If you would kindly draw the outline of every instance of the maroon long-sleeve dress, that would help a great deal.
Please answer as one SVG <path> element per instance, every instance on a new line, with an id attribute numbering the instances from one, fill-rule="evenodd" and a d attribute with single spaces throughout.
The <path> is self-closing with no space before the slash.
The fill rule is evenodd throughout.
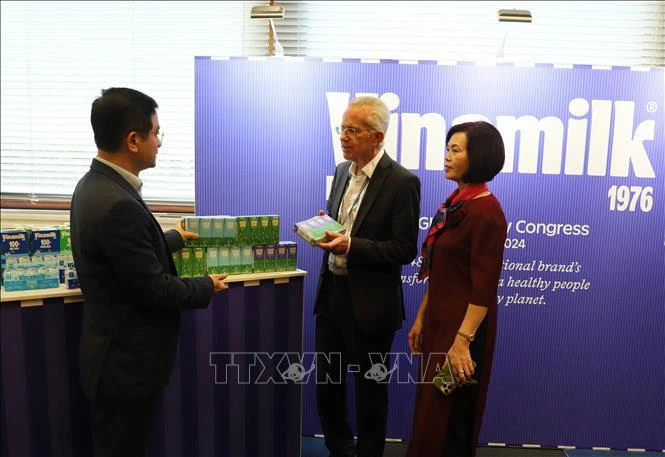
<path id="1" fill-rule="evenodd" d="M 497 322 L 497 290 L 502 264 L 507 227 L 503 211 L 498 201 L 493 195 L 466 201 L 459 210 L 448 215 L 445 228 L 434 242 L 429 282 L 428 305 L 425 313 L 422 346 L 423 382 L 417 386 L 412 435 L 408 452 L 408 457 L 473 457 L 482 419 L 490 376 Z M 432 378 L 445 358 L 441 354 L 448 351 L 464 318 L 469 303 L 489 308 L 487 314 L 470 346 L 472 359 L 478 364 L 473 378 L 478 380 L 478 385 L 466 385 L 449 396 L 443 395 L 432 383 Z"/>

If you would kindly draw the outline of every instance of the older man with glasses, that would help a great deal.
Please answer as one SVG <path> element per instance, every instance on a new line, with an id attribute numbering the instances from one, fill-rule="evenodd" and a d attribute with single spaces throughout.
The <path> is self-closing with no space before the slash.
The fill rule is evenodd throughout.
<path id="1" fill-rule="evenodd" d="M 388 358 L 395 331 L 401 327 L 405 317 L 400 269 L 416 257 L 420 198 L 420 180 L 390 157 L 382 147 L 391 114 L 384 102 L 375 97 L 359 97 L 350 102 L 338 130 L 345 162 L 337 166 L 327 207 L 327 213 L 345 227 L 345 234 L 328 233 L 329 241 L 317 244 L 325 250 L 316 299 L 317 405 L 326 444 L 332 456 L 382 456 L 384 451 L 388 408 L 388 385 L 384 377 L 376 376 L 375 363 L 390 364 Z M 347 416 L 345 379 L 347 371 L 355 373 L 355 390 L 357 417 L 357 444 Z"/>

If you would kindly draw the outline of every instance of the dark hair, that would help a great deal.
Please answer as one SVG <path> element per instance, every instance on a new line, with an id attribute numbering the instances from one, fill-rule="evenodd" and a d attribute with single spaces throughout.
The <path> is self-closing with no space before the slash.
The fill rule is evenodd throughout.
<path id="1" fill-rule="evenodd" d="M 446 136 L 446 143 L 447 145 L 452 135 L 459 132 L 465 132 L 467 140 L 467 149 L 469 165 L 468 172 L 463 176 L 463 181 L 467 183 L 477 183 L 490 181 L 500 172 L 503 167 L 505 159 L 505 153 L 504 144 L 500 132 L 490 123 L 483 121 L 477 121 L 458 124 L 451 127 Z"/>
<path id="2" fill-rule="evenodd" d="M 100 149 L 109 152 L 116 152 L 121 148 L 126 134 L 136 130 L 144 139 L 152 129 L 152 115 L 156 113 L 158 106 L 155 100 L 142 92 L 128 88 L 110 88 L 102 91 L 102 95 L 93 101 L 91 112 L 91 124 L 93 129 L 96 146 Z"/>

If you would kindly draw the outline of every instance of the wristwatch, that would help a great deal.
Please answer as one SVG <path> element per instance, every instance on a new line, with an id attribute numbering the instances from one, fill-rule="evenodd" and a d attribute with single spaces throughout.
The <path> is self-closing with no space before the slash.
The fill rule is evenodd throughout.
<path id="1" fill-rule="evenodd" d="M 460 331 L 457 331 L 457 335 L 458 335 L 470 342 L 474 341 L 475 337 L 475 335 L 473 334 L 467 334 Z"/>

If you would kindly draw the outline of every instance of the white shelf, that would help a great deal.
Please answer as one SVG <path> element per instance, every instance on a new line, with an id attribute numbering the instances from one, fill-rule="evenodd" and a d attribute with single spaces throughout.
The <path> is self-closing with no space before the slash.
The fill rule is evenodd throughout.
<path id="1" fill-rule="evenodd" d="M 259 281 L 269 279 L 283 279 L 287 278 L 304 276 L 308 273 L 303 270 L 291 270 L 289 271 L 283 271 L 259 273 L 249 273 L 245 274 L 231 275 L 225 280 L 227 283 L 236 282 L 248 282 Z"/>
<path id="2" fill-rule="evenodd" d="M 62 285 L 57 288 L 39 289 L 19 291 L 14 291 L 8 292 L 2 287 L 0 297 L 2 302 L 10 302 L 21 301 L 21 305 L 22 307 L 42 305 L 44 299 L 61 297 L 80 298 L 82 295 L 80 289 L 69 289 Z"/>
<path id="3" fill-rule="evenodd" d="M 78 302 L 82 301 L 82 294 L 80 289 L 68 289 L 63 285 L 57 288 L 41 289 L 7 292 L 2 287 L 0 295 L 1 303 L 21 301 L 21 307 L 42 306 L 44 299 L 64 297 L 66 302 Z M 308 273 L 303 270 L 293 270 L 289 271 L 285 271 L 231 275 L 226 279 L 226 283 L 243 282 L 245 286 L 249 286 L 258 285 L 259 281 L 273 279 L 277 283 L 287 283 L 291 277 L 299 277 L 304 276 Z"/>

